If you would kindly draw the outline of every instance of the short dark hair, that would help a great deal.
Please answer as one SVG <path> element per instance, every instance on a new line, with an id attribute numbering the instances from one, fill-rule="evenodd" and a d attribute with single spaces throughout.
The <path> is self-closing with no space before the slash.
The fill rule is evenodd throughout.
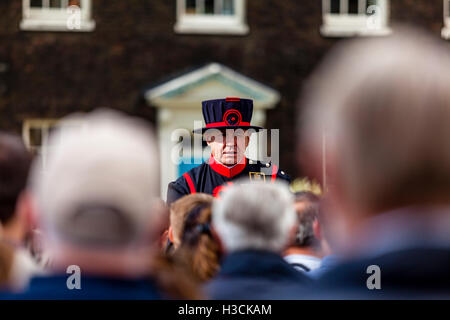
<path id="1" fill-rule="evenodd" d="M 0 224 L 6 224 L 11 220 L 14 214 L 17 200 L 22 191 L 25 189 L 27 182 L 28 175 L 31 163 L 31 156 L 27 150 L 20 136 L 4 132 L 0 132 Z"/>
<path id="2" fill-rule="evenodd" d="M 319 214 L 320 206 L 320 197 L 311 192 L 307 191 L 295 192 L 295 203 L 302 202 L 306 205 L 300 210 L 296 210 L 298 221 L 298 228 L 296 233 L 294 245 L 300 247 L 306 247 L 317 246 L 318 242 L 314 234 L 313 225 L 314 220 L 316 220 Z"/>

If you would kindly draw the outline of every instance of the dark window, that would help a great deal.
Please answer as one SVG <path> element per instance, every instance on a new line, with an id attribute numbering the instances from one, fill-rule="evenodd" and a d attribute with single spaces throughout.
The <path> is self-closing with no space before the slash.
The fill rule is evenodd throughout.
<path id="1" fill-rule="evenodd" d="M 195 14 L 196 12 L 196 0 L 186 0 L 186 6 L 185 10 L 186 14 Z"/>
<path id="2" fill-rule="evenodd" d="M 341 13 L 340 12 L 340 0 L 330 0 L 330 13 L 337 14 Z"/>
<path id="3" fill-rule="evenodd" d="M 61 0 L 50 0 L 49 6 L 51 7 L 49 8 L 61 8 L 62 5 Z"/>
<path id="4" fill-rule="evenodd" d="M 30 0 L 30 7 L 42 7 L 42 0 Z"/>
<path id="5" fill-rule="evenodd" d="M 348 13 L 351 14 L 357 14 L 359 13 L 358 8 L 358 4 L 359 0 L 349 0 L 348 3 Z"/>
<path id="6" fill-rule="evenodd" d="M 214 14 L 214 0 L 205 0 L 204 3 L 204 13 L 207 14 Z"/>
<path id="7" fill-rule="evenodd" d="M 42 132 L 40 128 L 30 128 L 29 134 L 30 138 L 30 145 L 33 146 L 41 146 L 42 144 Z"/>

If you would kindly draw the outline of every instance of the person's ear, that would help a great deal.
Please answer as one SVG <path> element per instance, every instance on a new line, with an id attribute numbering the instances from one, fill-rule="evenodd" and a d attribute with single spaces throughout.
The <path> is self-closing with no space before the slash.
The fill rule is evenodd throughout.
<path id="1" fill-rule="evenodd" d="M 169 211 L 167 206 L 163 200 L 157 199 L 153 205 L 151 210 L 154 216 L 151 222 L 147 225 L 148 230 L 149 240 L 152 243 L 158 243 L 160 239 L 161 235 L 168 231 L 167 230 L 169 226 Z"/>
<path id="2" fill-rule="evenodd" d="M 218 249 L 220 256 L 224 256 L 226 253 L 226 251 L 222 241 L 219 236 L 211 224 L 210 226 L 211 236 L 218 246 Z"/>
<path id="3" fill-rule="evenodd" d="M 246 135 L 245 138 L 245 147 L 247 148 L 249 144 L 250 140 L 250 136 Z"/>
<path id="4" fill-rule="evenodd" d="M 171 226 L 170 226 L 168 230 L 168 237 L 170 241 L 171 242 L 173 243 L 174 242 L 173 239 L 173 230 Z"/>
<path id="5" fill-rule="evenodd" d="M 322 240 L 322 234 L 320 225 L 318 219 L 314 219 L 313 224 L 313 231 L 315 238 L 319 240 L 319 241 Z"/>

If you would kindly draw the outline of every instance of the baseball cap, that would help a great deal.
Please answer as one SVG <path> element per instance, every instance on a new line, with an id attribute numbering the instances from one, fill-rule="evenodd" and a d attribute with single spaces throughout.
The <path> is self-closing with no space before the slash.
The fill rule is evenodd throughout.
<path id="1" fill-rule="evenodd" d="M 80 245 L 97 246 L 117 246 L 129 244 L 144 238 L 156 214 L 153 209 L 158 195 L 159 168 L 156 144 L 151 128 L 141 119 L 133 118 L 116 111 L 103 109 L 86 114 L 76 114 L 62 119 L 56 130 L 51 133 L 47 147 L 48 151 L 44 168 L 39 158 L 33 165 L 30 180 L 31 191 L 35 194 L 38 218 L 49 235 Z"/>

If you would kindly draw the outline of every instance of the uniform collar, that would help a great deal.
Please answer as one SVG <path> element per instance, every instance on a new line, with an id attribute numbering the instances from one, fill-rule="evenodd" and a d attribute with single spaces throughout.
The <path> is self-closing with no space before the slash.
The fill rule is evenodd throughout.
<path id="1" fill-rule="evenodd" d="M 209 160 L 209 164 L 212 169 L 216 172 L 224 176 L 229 177 L 233 177 L 237 175 L 243 171 L 247 163 L 247 160 L 245 156 L 242 158 L 240 162 L 235 165 L 231 167 L 228 167 L 217 161 L 215 159 L 211 153 L 211 155 Z"/>

